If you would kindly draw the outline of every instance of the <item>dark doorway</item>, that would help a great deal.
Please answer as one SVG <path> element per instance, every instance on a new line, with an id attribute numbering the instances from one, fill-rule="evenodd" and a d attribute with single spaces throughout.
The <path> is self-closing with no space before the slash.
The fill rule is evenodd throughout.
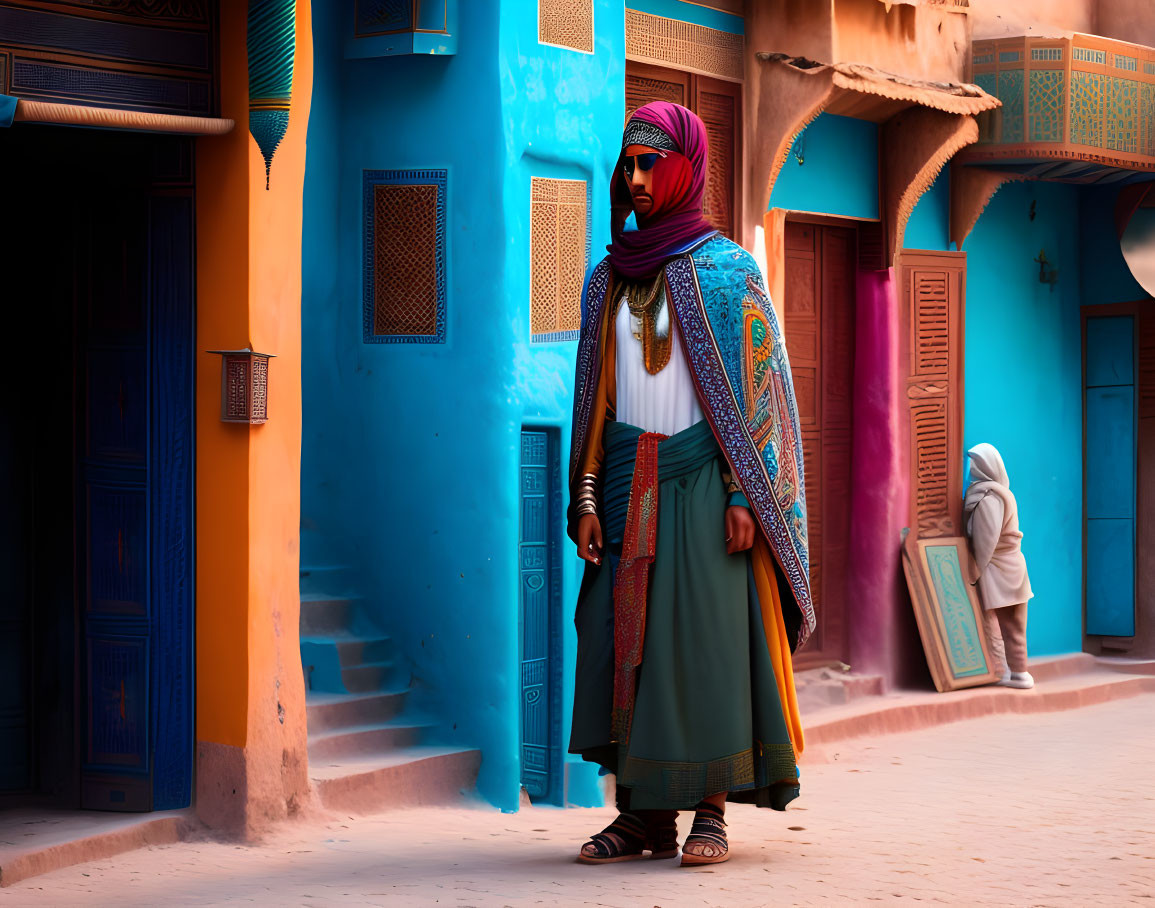
<path id="1" fill-rule="evenodd" d="M 193 426 L 193 210 L 191 141 L 184 138 L 36 127 L 0 130 L 0 164 L 6 176 L 6 217 L 0 220 L 0 250 L 11 329 L 3 361 L 0 454 L 6 506 L 0 513 L 3 575 L 15 578 L 11 594 L 0 599 L 0 803 L 29 802 L 119 810 L 149 810 L 187 806 L 191 799 L 192 736 Z"/>
<path id="2" fill-rule="evenodd" d="M 796 668 L 846 661 L 847 564 L 849 555 L 853 388 L 855 349 L 855 279 L 857 256 L 857 232 L 853 228 L 787 221 L 785 237 L 785 328 L 798 403 L 805 462 L 811 584 L 819 622 L 814 634 L 795 657 Z"/>

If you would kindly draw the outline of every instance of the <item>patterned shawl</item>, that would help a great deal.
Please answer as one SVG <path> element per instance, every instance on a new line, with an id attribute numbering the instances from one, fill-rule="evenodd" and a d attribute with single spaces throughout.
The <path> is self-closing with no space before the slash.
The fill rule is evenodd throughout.
<path id="1" fill-rule="evenodd" d="M 669 297 L 704 412 L 787 581 L 793 596 L 782 598 L 786 624 L 798 628 L 797 646 L 803 643 L 816 626 L 810 587 L 802 441 L 790 368 L 778 322 L 753 256 L 728 239 L 716 234 L 689 252 L 672 259 L 664 266 Z M 601 369 L 598 354 L 603 310 L 612 273 L 608 257 L 594 269 L 586 290 L 583 325 L 578 348 L 570 472 L 571 488 L 586 452 Z"/>

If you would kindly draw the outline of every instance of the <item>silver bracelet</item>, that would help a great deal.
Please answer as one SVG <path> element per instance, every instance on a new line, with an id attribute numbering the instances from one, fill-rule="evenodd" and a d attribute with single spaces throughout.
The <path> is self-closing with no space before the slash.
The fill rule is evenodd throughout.
<path id="1" fill-rule="evenodd" d="M 597 475 L 587 473 L 582 476 L 578 483 L 576 499 L 576 512 L 578 516 L 591 515 L 597 516 L 596 493 Z"/>

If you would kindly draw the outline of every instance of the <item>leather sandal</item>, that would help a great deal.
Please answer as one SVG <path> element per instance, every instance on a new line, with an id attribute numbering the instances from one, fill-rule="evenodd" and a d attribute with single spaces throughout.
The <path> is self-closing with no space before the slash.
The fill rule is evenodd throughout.
<path id="1" fill-rule="evenodd" d="M 681 866 L 688 866 L 721 863 L 729 859 L 728 843 L 725 829 L 724 810 L 710 802 L 702 801 L 697 805 L 691 832 L 683 846 Z M 715 853 L 711 854 L 695 853 L 685 850 L 693 846 L 708 847 Z"/>
<path id="2" fill-rule="evenodd" d="M 676 811 L 640 811 L 636 813 L 622 812 L 607 828 L 592 837 L 576 858 L 579 863 L 594 864 L 605 864 L 644 859 L 647 855 L 651 859 L 665 859 L 677 856 Z"/>

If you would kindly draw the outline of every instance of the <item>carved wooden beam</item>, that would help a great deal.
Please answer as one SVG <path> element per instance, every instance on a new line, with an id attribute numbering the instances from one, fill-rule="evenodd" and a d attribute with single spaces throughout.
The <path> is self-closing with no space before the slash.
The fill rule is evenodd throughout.
<path id="1" fill-rule="evenodd" d="M 934 182 L 940 172 L 955 153 L 978 140 L 978 127 L 974 116 L 962 116 L 916 105 L 899 113 L 883 124 L 881 142 L 881 191 L 886 240 L 885 262 L 892 263 L 896 252 L 901 248 L 907 222 L 919 198 Z"/>
<path id="2" fill-rule="evenodd" d="M 1000 187 L 1009 182 L 1026 179 L 1023 175 L 952 163 L 950 175 L 950 239 L 959 251 L 983 211 Z"/>

